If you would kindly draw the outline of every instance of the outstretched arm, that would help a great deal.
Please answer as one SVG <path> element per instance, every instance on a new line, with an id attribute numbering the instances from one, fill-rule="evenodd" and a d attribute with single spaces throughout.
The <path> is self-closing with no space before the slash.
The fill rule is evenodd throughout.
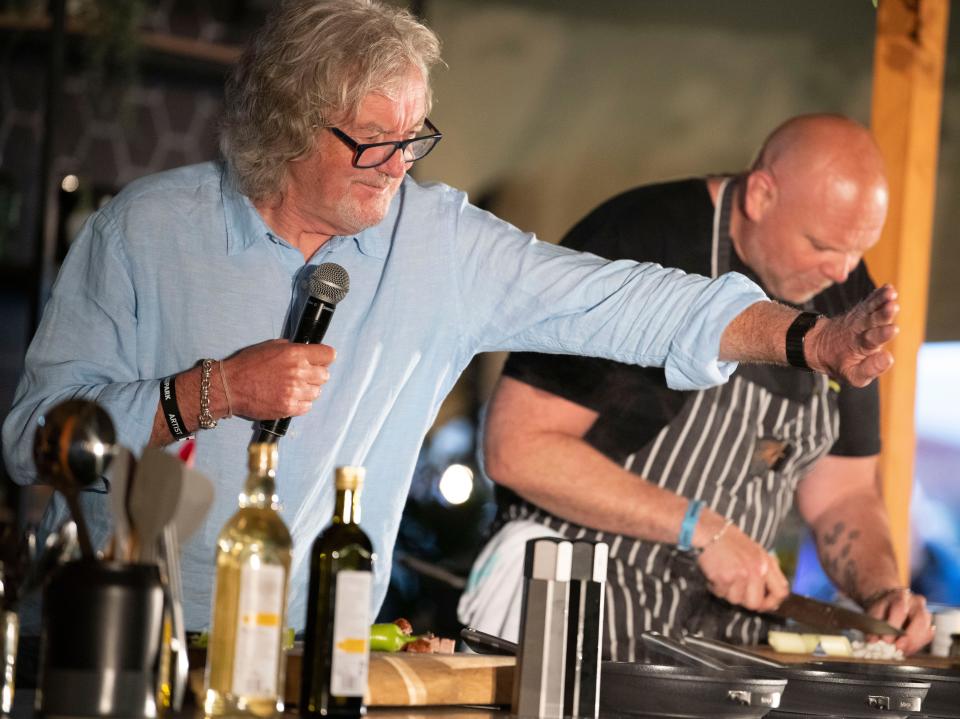
<path id="1" fill-rule="evenodd" d="M 811 368 L 859 387 L 864 386 L 893 365 L 892 355 L 882 347 L 898 333 L 894 320 L 899 311 L 896 289 L 885 284 L 848 312 L 833 319 L 823 318 L 807 333 L 804 344 L 804 355 Z M 797 310 L 774 302 L 757 302 L 742 312 L 726 327 L 721 338 L 720 355 L 721 360 L 786 364 L 785 338 L 787 330 L 797 315 Z"/>

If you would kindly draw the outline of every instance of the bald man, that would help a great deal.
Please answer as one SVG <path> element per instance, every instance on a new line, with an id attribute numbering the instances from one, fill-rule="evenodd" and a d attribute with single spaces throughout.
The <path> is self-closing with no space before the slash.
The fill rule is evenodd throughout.
<path id="1" fill-rule="evenodd" d="M 510 559 L 525 539 L 545 533 L 610 543 L 605 657 L 632 662 L 641 654 L 635 639 L 638 631 L 691 632 L 744 644 L 763 640 L 770 623 L 763 613 L 777 608 L 790 589 L 771 549 L 793 502 L 812 531 L 825 570 L 838 587 L 872 614 L 907 630 L 895 645 L 910 654 L 932 640 L 932 630 L 924 599 L 901 587 L 878 482 L 879 423 L 877 383 L 859 389 L 801 369 L 744 364 L 726 385 L 702 391 L 669 390 L 662 370 L 633 367 L 602 359 L 517 353 L 511 355 L 488 410 L 484 444 L 485 471 L 497 482 L 501 529 L 480 556 L 460 606 L 460 620 L 504 637 L 517 635 L 519 564 Z M 562 244 L 609 258 L 651 261 L 711 277 L 734 270 L 752 277 L 773 297 L 809 312 L 807 322 L 846 311 L 874 289 L 861 256 L 879 240 L 889 197 L 879 150 L 865 127 L 842 117 L 817 115 L 792 118 L 769 135 L 750 170 L 738 175 L 693 179 L 637 188 L 605 202 L 573 228 Z M 793 328 L 799 340 L 803 322 Z"/>

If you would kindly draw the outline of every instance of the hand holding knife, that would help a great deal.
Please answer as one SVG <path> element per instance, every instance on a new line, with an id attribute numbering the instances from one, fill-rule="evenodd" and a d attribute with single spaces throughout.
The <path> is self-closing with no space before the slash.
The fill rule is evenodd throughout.
<path id="1" fill-rule="evenodd" d="M 845 629 L 856 629 L 870 635 L 891 636 L 902 636 L 905 632 L 881 620 L 870 616 L 862 612 L 820 601 L 791 592 L 778 608 L 769 613 L 784 618 L 791 619 L 817 630 L 833 632 Z"/>
<path id="2" fill-rule="evenodd" d="M 782 618 L 794 620 L 813 630 L 833 633 L 846 629 L 856 629 L 868 635 L 889 636 L 902 636 L 905 632 L 882 620 L 869 616 L 863 612 L 820 601 L 791 592 L 778 607 L 764 613 Z M 678 554 L 675 561 L 702 576 L 702 572 L 693 555 Z"/>

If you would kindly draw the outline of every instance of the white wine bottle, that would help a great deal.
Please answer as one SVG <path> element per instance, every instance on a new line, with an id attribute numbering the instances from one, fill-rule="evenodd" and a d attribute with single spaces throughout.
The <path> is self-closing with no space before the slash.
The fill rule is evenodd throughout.
<path id="1" fill-rule="evenodd" d="M 248 448 L 248 476 L 239 500 L 239 509 L 224 526 L 217 540 L 216 573 L 206 668 L 204 710 L 207 716 L 275 716 L 283 711 L 283 683 L 285 660 L 282 647 L 292 543 L 290 533 L 278 513 L 279 506 L 275 485 L 278 446 L 274 443 L 253 443 Z"/>
<path id="2" fill-rule="evenodd" d="M 366 713 L 363 698 L 366 691 L 369 661 L 370 601 L 374 555 L 372 544 L 359 525 L 360 517 L 359 497 L 365 472 L 362 467 L 341 467 L 336 470 L 336 504 L 332 522 L 313 542 L 311 556 L 306 632 L 302 665 L 300 714 L 305 717 L 357 717 Z"/>

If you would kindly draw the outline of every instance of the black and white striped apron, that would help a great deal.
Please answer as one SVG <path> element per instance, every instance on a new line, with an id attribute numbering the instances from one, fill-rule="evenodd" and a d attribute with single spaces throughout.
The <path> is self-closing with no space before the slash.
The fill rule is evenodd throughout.
<path id="1" fill-rule="evenodd" d="M 803 375 L 810 388 L 788 398 L 761 384 L 764 368 L 742 366 L 727 384 L 689 394 L 680 412 L 653 440 L 627 457 L 623 467 L 658 485 L 687 497 L 701 499 L 718 513 L 734 520 L 741 530 L 770 551 L 777 533 L 791 508 L 798 483 L 810 466 L 831 448 L 839 431 L 836 395 L 825 376 L 811 373 Z M 511 506 L 503 519 L 532 518 L 571 538 L 609 542 L 610 550 L 607 591 L 605 657 L 623 661 L 636 661 L 644 654 L 637 643 L 629 639 L 645 629 L 671 634 L 698 633 L 738 643 L 757 643 L 767 629 L 758 615 L 740 611 L 709 593 L 699 568 L 671 545 L 601 532 L 564 521 L 522 501 Z M 714 276 L 729 270 L 731 247 L 728 228 L 733 190 L 729 179 L 720 187 L 714 215 L 711 270 Z M 779 461 L 764 460 L 764 447 L 783 447 Z"/>

